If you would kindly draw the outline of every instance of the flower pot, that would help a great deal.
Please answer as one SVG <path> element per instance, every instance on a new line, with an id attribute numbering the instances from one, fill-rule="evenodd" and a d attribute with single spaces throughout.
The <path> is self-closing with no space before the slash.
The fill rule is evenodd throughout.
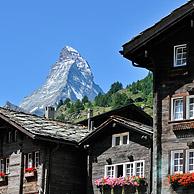
<path id="1" fill-rule="evenodd" d="M 129 185 L 125 185 L 124 188 L 124 194 L 135 194 L 136 192 L 136 188 L 133 186 Z"/>
<path id="2" fill-rule="evenodd" d="M 25 172 L 25 177 L 33 177 L 34 176 L 34 172 Z"/>
<path id="3" fill-rule="evenodd" d="M 0 182 L 3 182 L 5 179 L 5 177 L 3 176 L 0 177 Z"/>
<path id="4" fill-rule="evenodd" d="M 147 186 L 142 186 L 138 187 L 137 191 L 138 189 L 138 194 L 146 194 L 147 188 Z"/>
<path id="5" fill-rule="evenodd" d="M 113 189 L 113 193 L 116 194 L 122 194 L 122 187 L 118 186 L 115 186 Z"/>
<path id="6" fill-rule="evenodd" d="M 102 190 L 102 194 L 111 194 L 111 188 L 108 186 L 103 186 Z"/>
<path id="7" fill-rule="evenodd" d="M 194 192 L 194 188 L 190 188 L 180 187 L 175 190 L 177 194 L 193 194 Z"/>

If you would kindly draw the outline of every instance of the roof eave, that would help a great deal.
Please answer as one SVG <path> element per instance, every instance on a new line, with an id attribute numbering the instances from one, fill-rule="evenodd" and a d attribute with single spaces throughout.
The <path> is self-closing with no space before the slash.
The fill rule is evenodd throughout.
<path id="1" fill-rule="evenodd" d="M 0 118 L 4 120 L 10 124 L 11 125 L 18 129 L 20 131 L 33 139 L 35 139 L 36 135 L 35 135 L 31 133 L 21 126 L 19 125 L 15 122 L 11 120 L 7 117 L 4 115 L 0 113 Z"/>
<path id="2" fill-rule="evenodd" d="M 168 24 L 163 24 L 158 30 L 154 30 L 154 32 L 150 34 L 151 35 L 146 38 L 142 38 L 147 33 L 149 33 L 149 30 L 152 29 L 156 28 L 159 23 L 160 25 L 160 22 L 144 31 L 139 35 L 130 41 L 126 43 L 122 46 L 123 48 L 123 49 L 120 53 L 126 58 L 133 61 L 129 56 L 133 54 L 136 51 L 149 43 L 149 42 L 168 29 L 173 26 L 186 17 L 190 15 L 194 12 L 194 4 L 191 4 L 193 5 L 188 8 L 191 8 L 187 10 L 181 15 L 179 15 L 172 20 L 172 21 L 166 23 Z M 164 17 L 167 18 L 171 15 Z M 141 37 L 142 39 L 143 40 L 139 40 Z M 163 21 L 164 19 L 160 20 Z M 138 42 L 135 44 L 133 43 Z M 180 9 L 179 7 L 178 9 Z"/>

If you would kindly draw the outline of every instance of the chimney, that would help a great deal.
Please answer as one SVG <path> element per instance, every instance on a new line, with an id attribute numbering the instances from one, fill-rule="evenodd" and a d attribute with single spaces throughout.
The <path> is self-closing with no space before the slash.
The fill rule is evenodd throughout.
<path id="1" fill-rule="evenodd" d="M 88 130 L 92 130 L 93 126 L 93 121 L 91 121 L 91 119 L 93 116 L 93 110 L 92 109 L 88 109 Z"/>
<path id="2" fill-rule="evenodd" d="M 55 110 L 55 108 L 50 106 L 46 106 L 45 109 L 45 118 L 48 119 L 54 120 Z"/>

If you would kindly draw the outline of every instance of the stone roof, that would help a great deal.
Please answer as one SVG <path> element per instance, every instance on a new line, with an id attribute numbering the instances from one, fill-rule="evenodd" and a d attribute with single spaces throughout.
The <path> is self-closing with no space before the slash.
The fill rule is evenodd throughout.
<path id="1" fill-rule="evenodd" d="M 153 134 L 153 128 L 150 126 L 143 124 L 139 122 L 138 122 L 128 119 L 118 116 L 114 115 L 116 116 L 113 115 L 111 118 L 116 122 L 124 125 L 127 127 L 132 128 L 135 130 L 140 131 L 138 132 Z"/>
<path id="2" fill-rule="evenodd" d="M 92 132 L 87 135 L 80 143 L 81 144 L 85 143 L 87 141 L 92 138 L 94 138 L 97 134 L 102 132 L 102 131 L 106 130 L 106 126 L 113 122 L 117 123 L 131 130 L 131 129 L 145 135 L 151 136 L 150 137 L 152 140 L 153 132 L 153 128 L 150 126 L 143 124 L 139 122 L 134 121 L 130 119 L 127 119 L 123 117 L 116 115 L 112 115 L 108 120 L 104 122 L 98 127 L 92 130 Z"/>
<path id="3" fill-rule="evenodd" d="M 64 142 L 79 143 L 89 132 L 87 128 L 83 126 L 70 123 L 65 123 L 46 119 L 42 117 L 39 117 L 35 115 L 27 114 L 22 112 L 18 112 L 10 110 L 3 108 L 0 107 L 0 118 L 6 121 L 23 132 L 35 139 L 42 138 L 46 140 L 52 139 L 55 140 Z"/>

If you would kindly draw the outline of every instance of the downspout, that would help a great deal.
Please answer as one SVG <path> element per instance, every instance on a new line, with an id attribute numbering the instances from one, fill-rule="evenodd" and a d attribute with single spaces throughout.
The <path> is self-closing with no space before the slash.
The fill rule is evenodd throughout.
<path id="1" fill-rule="evenodd" d="M 47 150 L 45 149 L 44 155 L 43 158 L 43 162 L 44 160 L 42 167 L 41 182 L 40 190 L 40 194 L 45 194 L 45 188 L 47 176 L 46 162 L 46 158 Z"/>
<path id="2" fill-rule="evenodd" d="M 20 175 L 20 181 L 19 190 L 19 194 L 23 194 L 23 187 L 24 173 L 24 160 L 23 147 L 23 143 L 20 148 L 21 156 L 21 160 Z"/>
<path id="3" fill-rule="evenodd" d="M 91 194 L 91 177 L 92 179 L 91 175 L 92 177 L 91 169 L 92 169 L 91 165 L 92 165 L 91 161 L 91 157 L 90 154 L 91 156 L 90 146 L 88 145 L 84 145 L 84 149 L 86 150 L 87 156 L 87 168 L 86 166 L 87 170 L 87 174 L 86 185 L 87 190 L 86 191 L 87 194 Z"/>

